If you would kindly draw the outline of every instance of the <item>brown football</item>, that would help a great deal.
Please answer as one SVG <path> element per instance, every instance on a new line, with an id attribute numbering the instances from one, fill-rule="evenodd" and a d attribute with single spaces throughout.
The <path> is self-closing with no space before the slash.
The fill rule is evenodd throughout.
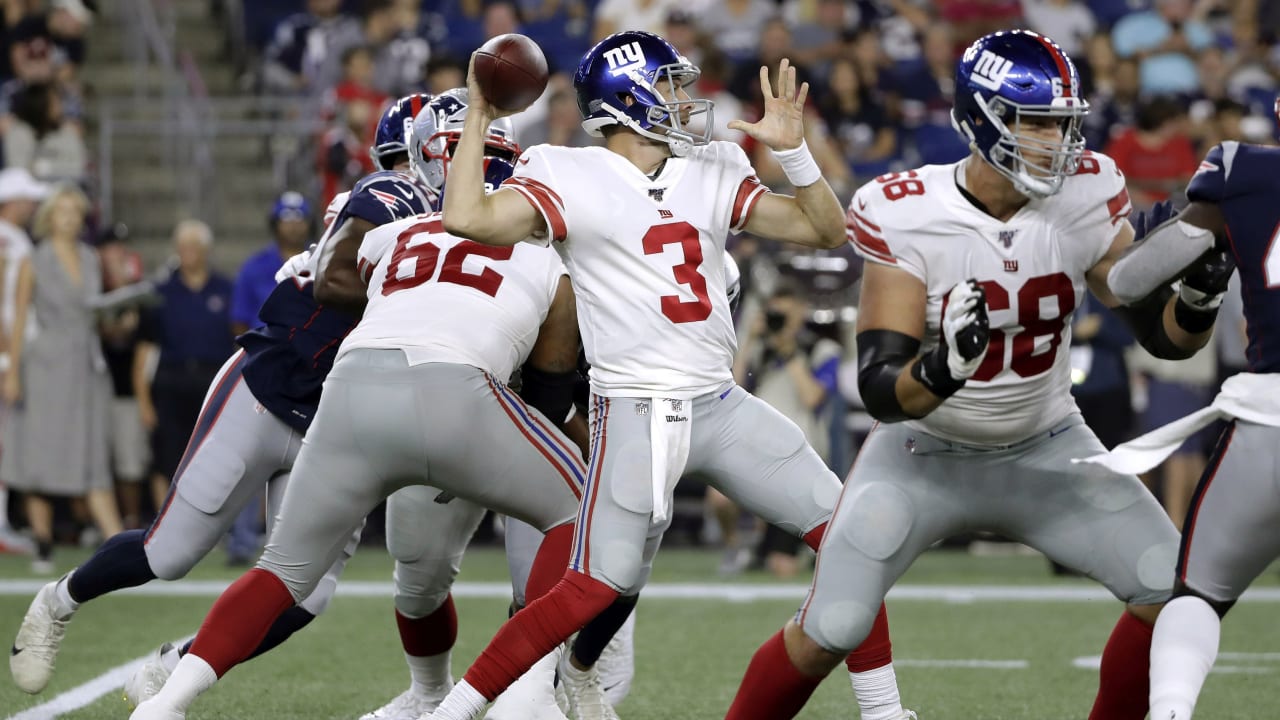
<path id="1" fill-rule="evenodd" d="M 480 89 L 488 101 L 495 107 L 509 111 L 523 110 L 540 97 L 546 87 L 549 76 L 546 58 L 538 45 L 525 35 L 512 33 L 497 36 L 484 43 L 476 52 L 474 60 L 474 70 Z"/>

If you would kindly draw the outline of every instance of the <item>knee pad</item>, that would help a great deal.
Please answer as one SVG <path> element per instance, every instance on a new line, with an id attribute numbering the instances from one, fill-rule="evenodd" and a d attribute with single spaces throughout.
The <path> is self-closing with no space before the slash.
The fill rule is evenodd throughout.
<path id="1" fill-rule="evenodd" d="M 424 617 L 437 609 L 444 603 L 450 592 L 457 570 L 457 564 L 446 560 L 442 562 L 429 562 L 419 561 L 414 563 L 396 562 L 393 576 L 395 584 L 394 603 L 397 610 L 407 617 L 414 618 Z"/>
<path id="2" fill-rule="evenodd" d="M 325 612 L 336 590 L 337 584 L 337 579 L 326 575 L 306 598 L 299 602 L 298 606 L 313 616 L 317 617 Z"/>
<path id="3" fill-rule="evenodd" d="M 161 544 L 147 543 L 144 547 L 148 564 L 158 579 L 172 581 L 184 578 L 206 553 L 203 549 L 197 549 L 173 547 L 172 544 Z"/>
<path id="4" fill-rule="evenodd" d="M 846 600 L 826 604 L 818 607 L 805 608 L 799 615 L 799 624 L 806 635 L 826 651 L 840 655 L 847 655 L 860 645 L 870 634 L 879 610 L 878 606 L 870 607 L 853 600 Z"/>
<path id="5" fill-rule="evenodd" d="M 856 550 L 877 561 L 883 561 L 893 556 L 903 545 L 913 525 L 914 519 L 912 502 L 905 492 L 892 484 L 880 482 L 872 482 L 854 490 L 850 502 L 841 511 L 838 528 Z M 829 526 L 827 533 L 833 532 Z"/>
<path id="6" fill-rule="evenodd" d="M 1224 618 L 1228 611 L 1233 607 L 1237 600 L 1216 600 L 1187 586 L 1183 580 L 1177 579 L 1174 584 L 1173 595 L 1174 598 L 1185 596 L 1190 596 L 1195 597 L 1205 602 L 1213 609 L 1220 619 Z"/>

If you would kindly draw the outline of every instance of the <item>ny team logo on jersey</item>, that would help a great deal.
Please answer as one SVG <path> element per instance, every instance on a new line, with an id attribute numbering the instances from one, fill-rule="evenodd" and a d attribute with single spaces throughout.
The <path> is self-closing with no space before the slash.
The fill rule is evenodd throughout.
<path id="1" fill-rule="evenodd" d="M 1013 62 L 985 49 L 975 64 L 972 77 L 973 81 L 989 90 L 996 91 L 1001 87 L 1007 77 L 1013 71 Z"/>
<path id="2" fill-rule="evenodd" d="M 604 57 L 609 66 L 611 75 L 616 76 L 626 75 L 634 71 L 642 69 L 647 62 L 639 42 L 633 42 L 605 51 Z"/>

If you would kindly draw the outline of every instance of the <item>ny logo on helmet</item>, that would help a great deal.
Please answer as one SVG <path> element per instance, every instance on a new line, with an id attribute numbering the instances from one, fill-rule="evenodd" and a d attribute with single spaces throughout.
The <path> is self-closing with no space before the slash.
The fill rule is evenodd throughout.
<path id="1" fill-rule="evenodd" d="M 647 63 L 639 41 L 606 50 L 604 57 L 609 66 L 611 75 L 616 76 L 624 75 L 642 68 Z"/>
<path id="2" fill-rule="evenodd" d="M 1013 69 L 1013 62 L 998 55 L 988 50 L 984 50 L 974 66 L 972 77 L 974 82 L 992 91 L 997 91 Z"/>

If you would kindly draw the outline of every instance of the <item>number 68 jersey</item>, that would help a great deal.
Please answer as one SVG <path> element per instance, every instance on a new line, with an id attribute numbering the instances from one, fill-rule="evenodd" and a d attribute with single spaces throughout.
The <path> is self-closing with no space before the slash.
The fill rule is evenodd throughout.
<path id="1" fill-rule="evenodd" d="M 923 347 L 926 352 L 939 343 L 944 299 L 955 285 L 973 277 L 985 288 L 991 331 L 987 354 L 975 374 L 963 388 L 926 417 L 907 423 L 925 432 L 957 442 L 986 446 L 1008 445 L 1052 429 L 1077 410 L 1072 397 L 1069 354 L 1071 318 L 1087 290 L 1085 274 L 1102 259 L 1125 224 L 1131 209 L 1122 174 L 1108 156 L 1090 153 L 1081 159 L 1080 168 L 1054 196 L 1031 200 L 1007 221 L 1001 222 L 980 209 L 962 194 L 956 182 L 964 163 L 928 166 L 913 171 L 882 176 L 858 189 L 847 210 L 847 235 L 867 261 L 904 270 L 925 284 L 928 297 Z"/>
<path id="2" fill-rule="evenodd" d="M 361 320 L 341 345 L 338 357 L 355 348 L 402 349 L 411 365 L 433 362 L 462 364 L 479 368 L 505 381 L 529 354 L 551 306 L 564 267 L 554 251 L 526 243 L 504 248 L 482 245 L 446 234 L 439 212 L 408 218 L 367 231 L 358 252 L 358 269 L 368 285 L 368 302 Z"/>
<path id="3" fill-rule="evenodd" d="M 741 230 L 764 189 L 741 148 L 725 141 L 694 147 L 686 157 L 669 157 L 654 176 L 648 176 L 621 155 L 600 147 L 568 148 L 539 145 L 526 150 L 502 188 L 518 192 L 543 216 L 548 230 L 546 239 L 560 254 L 573 281 L 584 347 L 594 392 L 608 396 L 635 396 L 686 399 L 708 393 L 732 379 L 731 369 L 736 342 L 725 289 L 723 252 L 727 233 Z"/>

